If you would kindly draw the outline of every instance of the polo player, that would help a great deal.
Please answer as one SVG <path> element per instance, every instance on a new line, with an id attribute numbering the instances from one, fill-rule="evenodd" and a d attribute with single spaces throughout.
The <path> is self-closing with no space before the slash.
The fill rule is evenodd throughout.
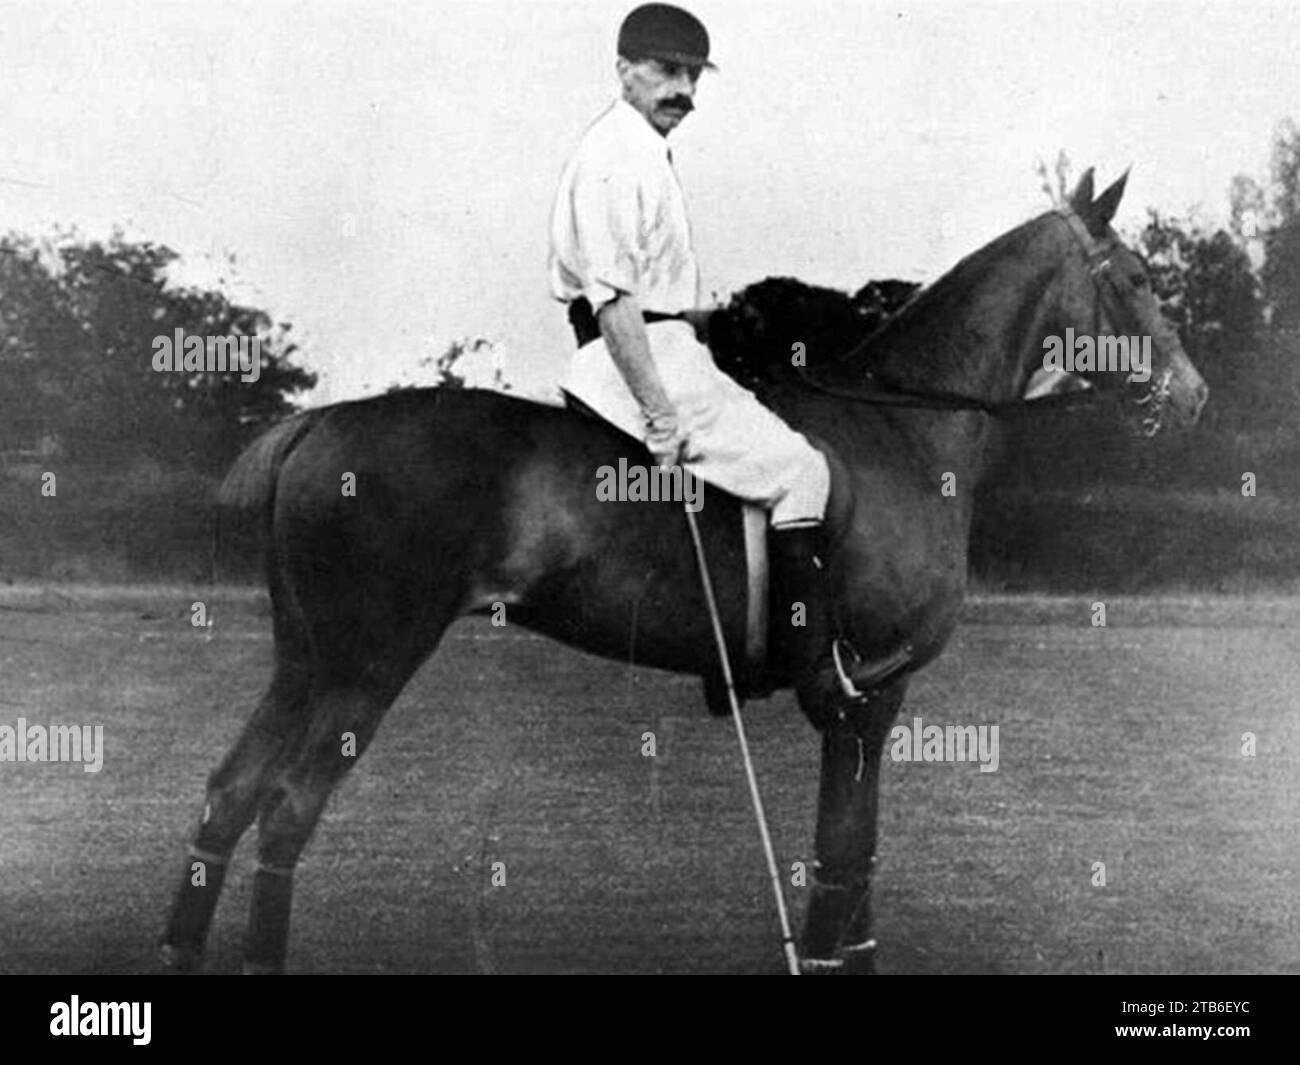
<path id="1" fill-rule="evenodd" d="M 601 416 L 644 443 L 660 466 L 676 466 L 769 511 L 775 602 L 791 623 L 775 625 L 775 650 L 816 697 L 833 692 L 857 697 L 853 671 L 863 665 L 846 640 L 836 636 L 832 598 L 821 560 L 825 552 L 824 522 L 831 488 L 828 461 L 817 448 L 716 366 L 706 341 L 709 310 L 698 307 L 699 277 L 684 200 L 667 138 L 692 109 L 699 77 L 709 63 L 709 37 L 703 25 L 690 13 L 669 4 L 651 3 L 633 9 L 620 28 L 615 66 L 622 92 L 588 129 L 561 176 L 551 220 L 549 268 L 552 295 L 566 304 L 578 346 L 564 388 Z"/>

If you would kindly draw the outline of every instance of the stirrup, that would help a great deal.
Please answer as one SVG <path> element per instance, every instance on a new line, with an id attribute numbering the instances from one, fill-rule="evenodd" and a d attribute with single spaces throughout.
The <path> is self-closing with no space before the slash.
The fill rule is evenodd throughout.
<path id="1" fill-rule="evenodd" d="M 832 642 L 832 656 L 837 677 L 841 690 L 845 697 L 852 701 L 860 701 L 866 698 L 867 694 L 859 689 L 845 668 L 843 646 L 855 666 L 862 660 L 855 650 L 843 638 L 835 638 Z"/>
<path id="2" fill-rule="evenodd" d="M 906 644 L 884 659 L 867 665 L 849 642 L 840 636 L 832 641 L 832 656 L 838 681 L 843 694 L 849 701 L 862 701 L 868 698 L 874 688 L 905 670 L 912 660 L 912 648 L 910 644 Z M 849 664 L 847 669 L 845 663 L 846 656 Z M 854 676 L 850 675 L 849 669 L 853 670 Z"/>

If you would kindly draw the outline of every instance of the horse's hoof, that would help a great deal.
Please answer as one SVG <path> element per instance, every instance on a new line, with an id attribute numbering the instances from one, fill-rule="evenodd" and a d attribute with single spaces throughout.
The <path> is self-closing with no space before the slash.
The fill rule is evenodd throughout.
<path id="1" fill-rule="evenodd" d="M 845 973 L 845 961 L 841 958 L 800 958 L 800 975 L 839 975 Z"/>
<path id="2" fill-rule="evenodd" d="M 177 974 L 195 972 L 201 964 L 201 952 L 190 948 L 180 947 L 167 943 L 162 943 L 159 954 L 161 966 L 165 972 Z"/>
<path id="3" fill-rule="evenodd" d="M 244 975 L 283 975 L 283 967 L 281 967 L 254 962 L 246 960 L 242 963 L 241 973 Z"/>
<path id="4" fill-rule="evenodd" d="M 843 959 L 846 973 L 850 975 L 871 975 L 875 973 L 875 956 L 877 944 L 874 939 L 868 939 L 862 943 L 841 949 L 840 953 Z"/>

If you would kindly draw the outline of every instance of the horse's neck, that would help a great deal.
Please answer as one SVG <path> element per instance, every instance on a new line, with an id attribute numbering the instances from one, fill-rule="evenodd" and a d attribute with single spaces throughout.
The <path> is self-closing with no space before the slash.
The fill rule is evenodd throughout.
<path id="1" fill-rule="evenodd" d="M 914 299 L 876 335 L 859 366 L 865 366 L 878 384 L 919 390 L 948 392 L 997 403 L 1020 399 L 1041 354 L 1047 321 L 1049 291 L 1059 267 L 1061 250 L 1054 233 L 1039 220 L 1021 226 L 969 256 Z M 977 464 L 987 420 L 979 416 L 962 415 L 918 420 L 919 430 L 930 437 L 937 453 L 964 457 Z"/>
<path id="2" fill-rule="evenodd" d="M 967 257 L 902 309 L 873 339 L 864 362 L 878 380 L 902 387 L 957 392 L 997 403 L 1017 398 L 1032 369 L 1025 365 L 1028 344 L 1042 342 L 1035 334 L 1042 327 L 1043 301 L 1059 263 L 1040 219 L 1013 230 Z"/>

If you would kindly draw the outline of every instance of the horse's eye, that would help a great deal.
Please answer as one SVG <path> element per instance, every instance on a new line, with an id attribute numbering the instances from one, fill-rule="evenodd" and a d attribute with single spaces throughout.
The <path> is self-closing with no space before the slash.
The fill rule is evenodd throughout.
<path id="1" fill-rule="evenodd" d="M 1130 281 L 1133 286 L 1138 289 L 1143 289 L 1147 287 L 1148 283 L 1148 279 L 1145 274 L 1135 273 L 1130 276 Z"/>

